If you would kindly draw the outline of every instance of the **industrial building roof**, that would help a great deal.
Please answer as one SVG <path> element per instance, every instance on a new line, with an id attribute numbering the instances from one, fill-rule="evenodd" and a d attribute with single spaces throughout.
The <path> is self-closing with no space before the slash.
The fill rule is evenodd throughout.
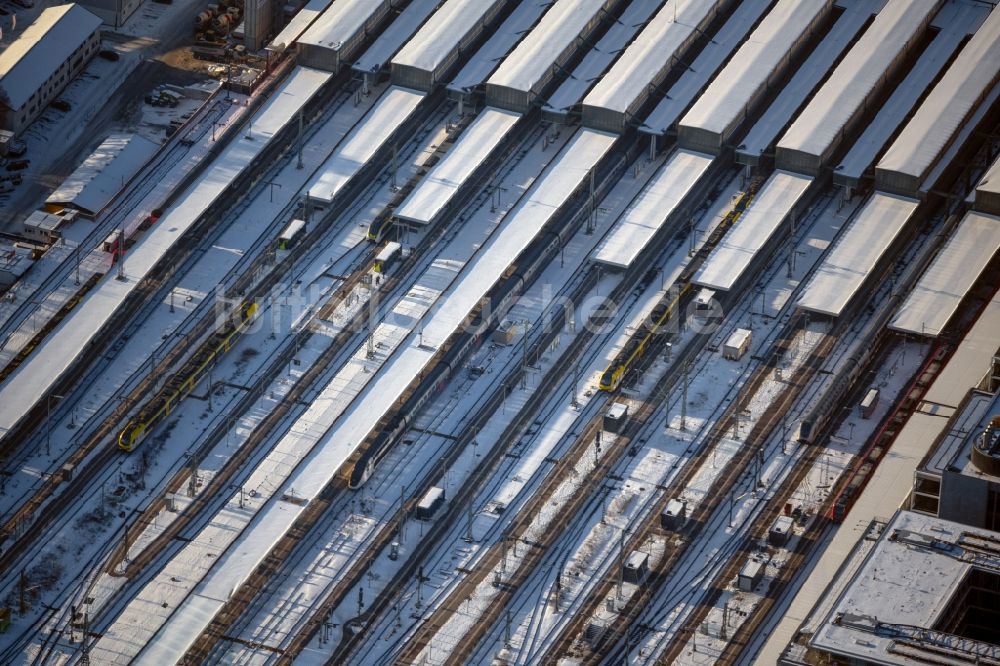
<path id="1" fill-rule="evenodd" d="M 295 15 L 267 47 L 271 51 L 281 52 L 293 46 L 298 39 L 327 8 L 333 0 L 310 0 Z"/>
<path id="2" fill-rule="evenodd" d="M 11 109 L 20 109 L 43 84 L 69 57 L 81 44 L 101 26 L 102 20 L 79 5 L 73 3 L 48 8 L 23 32 L 21 36 L 0 53 L 0 101 L 4 101 Z"/>
<path id="3" fill-rule="evenodd" d="M 997 533 L 907 511 L 900 511 L 884 529 L 875 548 L 864 561 L 810 642 L 814 649 L 867 663 L 894 665 L 936 663 L 958 663 L 952 660 L 938 661 L 942 654 L 962 655 L 963 663 L 978 663 L 977 654 L 986 662 L 1000 657 L 1000 647 L 939 630 L 937 624 L 950 612 L 949 605 L 961 592 L 965 579 L 977 565 L 994 573 L 1000 570 L 1000 551 L 996 545 Z"/>
<path id="4" fill-rule="evenodd" d="M 92 215 L 102 210 L 121 189 L 126 182 L 133 177 L 158 148 L 157 144 L 139 135 L 122 133 L 116 133 L 109 136 L 98 147 L 45 201 L 50 204 L 70 205 Z"/>
<path id="5" fill-rule="evenodd" d="M 352 66 L 353 70 L 366 73 L 376 72 L 384 67 L 390 60 L 414 35 L 438 6 L 438 0 L 412 0 L 400 13 L 382 32 L 371 45 L 355 62 Z"/>

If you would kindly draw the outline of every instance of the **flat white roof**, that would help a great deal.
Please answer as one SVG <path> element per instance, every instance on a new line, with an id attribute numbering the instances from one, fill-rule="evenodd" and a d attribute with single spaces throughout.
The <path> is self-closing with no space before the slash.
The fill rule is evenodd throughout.
<path id="1" fill-rule="evenodd" d="M 606 416 L 607 416 L 613 419 L 619 419 L 625 416 L 628 411 L 628 405 L 621 402 L 613 402 L 606 412 Z"/>
<path id="2" fill-rule="evenodd" d="M 372 44 L 352 65 L 353 70 L 367 73 L 380 71 L 403 45 L 408 41 L 435 9 L 440 0 L 412 0 L 403 10 L 375 40 Z"/>
<path id="3" fill-rule="evenodd" d="M 757 159 L 767 150 L 786 126 L 812 90 L 818 85 L 833 63 L 852 42 L 873 11 L 880 10 L 885 0 L 859 0 L 848 3 L 843 0 L 837 4 L 846 4 L 843 12 L 823 39 L 809 55 L 786 85 L 782 87 L 775 99 L 742 141 L 736 153 Z"/>
<path id="4" fill-rule="evenodd" d="M 292 18 L 289 22 L 268 45 L 266 49 L 280 52 L 292 47 L 297 40 L 327 8 L 333 0 L 309 0 Z"/>
<path id="5" fill-rule="evenodd" d="M 301 43 L 339 51 L 343 44 L 349 41 L 363 29 L 367 21 L 385 4 L 386 0 L 336 0 L 316 18 L 310 27 L 296 40 Z"/>
<path id="6" fill-rule="evenodd" d="M 882 255 L 895 239 L 918 206 L 916 200 L 889 194 L 875 193 L 856 216 L 840 234 L 809 282 L 798 302 L 798 308 L 836 317 L 842 312 L 866 279 Z"/>
<path id="7" fill-rule="evenodd" d="M 705 46 L 691 65 L 670 89 L 668 96 L 664 97 L 646 119 L 639 132 L 662 135 L 673 125 L 712 77 L 771 4 L 769 0 L 746 0 L 738 5 L 722 27 Z"/>
<path id="8" fill-rule="evenodd" d="M 115 271 L 105 276 L 43 341 L 34 352 L 0 387 L 0 440 L 49 389 L 87 345 L 117 308 L 150 272 L 163 255 L 178 241 L 227 187 L 264 149 L 275 134 L 294 118 L 300 109 L 330 77 L 330 73 L 299 66 L 295 68 L 285 81 L 254 115 L 252 121 L 253 137 L 248 139 L 242 134 L 226 146 L 196 182 L 186 189 L 160 220 L 141 236 L 125 258 L 126 281 L 117 281 Z"/>
<path id="9" fill-rule="evenodd" d="M 967 34 L 967 22 L 981 15 L 981 9 L 969 5 L 946 5 L 945 10 L 954 8 L 952 19 L 944 23 L 941 30 L 922 53 L 914 66 L 878 111 L 875 117 L 852 147 L 835 171 L 837 178 L 859 180 L 867 169 L 871 166 L 890 138 L 913 108 L 920 97 L 950 59 Z"/>
<path id="10" fill-rule="evenodd" d="M 328 158 L 310 183 L 307 191 L 310 199 L 329 204 L 341 190 L 406 120 L 424 97 L 424 93 L 393 85 L 385 91 L 377 103 L 351 131 Z"/>
<path id="11" fill-rule="evenodd" d="M 384 261 L 389 259 L 394 255 L 401 250 L 401 243 L 394 241 L 392 241 L 387 243 L 383 249 L 379 253 L 375 259 L 379 261 Z"/>
<path id="12" fill-rule="evenodd" d="M 582 103 L 586 106 L 597 107 L 621 113 L 626 112 L 634 101 L 640 96 L 663 69 L 672 66 L 671 60 L 690 35 L 719 4 L 721 0 L 673 0 L 666 3 L 587 96 Z"/>
<path id="13" fill-rule="evenodd" d="M 435 72 L 440 65 L 458 46 L 471 30 L 490 13 L 500 0 L 447 0 L 430 18 L 392 60 L 391 65 L 402 65 L 430 72 Z"/>
<path id="14" fill-rule="evenodd" d="M 534 91 L 535 86 L 546 76 L 556 60 L 574 40 L 578 38 L 586 26 L 602 9 L 605 0 L 557 0 L 546 12 L 539 22 L 504 60 L 488 80 L 488 84 L 510 88 L 521 91 Z"/>
<path id="15" fill-rule="evenodd" d="M 591 257 L 595 262 L 620 268 L 627 268 L 645 247 L 707 170 L 714 159 L 710 156 L 688 150 L 677 150 L 636 197 L 594 251 Z"/>
<path id="16" fill-rule="evenodd" d="M 633 2 L 628 5 L 620 17 L 601 38 L 595 46 L 588 51 L 569 77 L 564 80 L 544 105 L 544 110 L 555 113 L 566 113 L 573 107 L 579 103 L 586 93 L 601 77 L 610 64 L 617 58 L 628 42 L 645 23 L 657 8 L 659 2 L 647 0 L 643 2 Z"/>
<path id="17" fill-rule="evenodd" d="M 981 535 L 988 540 L 996 539 L 997 533 L 909 511 L 900 511 L 889 523 L 873 549 L 842 592 L 810 641 L 811 646 L 836 654 L 848 656 L 861 662 L 882 664 L 965 663 L 966 657 L 952 659 L 940 658 L 948 653 L 943 645 L 921 655 L 921 642 L 915 634 L 904 652 L 895 650 L 901 637 L 888 627 L 875 632 L 876 623 L 910 626 L 915 629 L 933 630 L 953 597 L 977 561 L 987 564 L 996 557 L 975 553 L 976 557 L 962 557 L 965 550 L 957 545 L 963 534 Z M 956 636 L 964 648 L 970 648 L 975 643 Z M 979 661 L 969 655 L 968 663 Z"/>
<path id="18" fill-rule="evenodd" d="M 831 0 L 779 0 L 772 10 L 768 13 L 724 68 L 681 120 L 680 125 L 699 129 L 721 135 L 747 112 L 748 103 L 768 81 L 817 18 L 830 10 Z"/>
<path id="19" fill-rule="evenodd" d="M 27 27 L 21 35 L 0 52 L 0 98 L 5 99 L 10 108 L 20 110 L 31 97 L 56 71 L 102 24 L 102 20 L 80 5 L 71 3 L 47 8 Z"/>
<path id="20" fill-rule="evenodd" d="M 470 56 L 465 64 L 448 86 L 448 89 L 457 92 L 462 92 L 479 85 L 494 71 L 502 60 L 514 47 L 539 19 L 549 6 L 542 2 L 520 2 L 475 54 Z"/>
<path id="21" fill-rule="evenodd" d="M 491 153 L 521 116 L 513 112 L 487 107 L 463 133 L 441 161 L 436 164 L 396 210 L 394 214 L 398 218 L 421 224 L 427 224 L 434 220 L 455 194 Z"/>
<path id="22" fill-rule="evenodd" d="M 280 237 L 284 239 L 289 239 L 302 230 L 305 226 L 305 221 L 302 219 L 293 219 L 284 229 Z"/>
<path id="23" fill-rule="evenodd" d="M 737 328 L 730 336 L 726 342 L 726 346 L 731 347 L 740 348 L 750 340 L 752 336 L 752 332 L 747 329 Z"/>
<path id="24" fill-rule="evenodd" d="M 976 105 L 1000 77 L 1000 11 L 994 9 L 972 38 L 966 44 L 944 74 L 925 99 L 876 167 L 878 171 L 894 172 L 922 180 L 932 167 Z"/>
<path id="25" fill-rule="evenodd" d="M 732 228 L 724 236 L 693 279 L 693 283 L 719 290 L 728 291 L 735 285 L 750 265 L 756 255 L 769 241 L 796 203 L 812 182 L 812 178 L 780 170 L 773 173 Z"/>
<path id="26" fill-rule="evenodd" d="M 93 214 L 102 210 L 123 187 L 155 153 L 159 145 L 137 134 L 114 133 L 110 135 L 100 145 L 45 201 L 51 204 L 69 204 Z"/>
<path id="27" fill-rule="evenodd" d="M 941 0 L 893 0 L 886 4 L 778 143 L 779 149 L 791 150 L 822 158 L 838 138 L 846 125 L 880 82 L 886 71 L 936 10 Z"/>
<path id="28" fill-rule="evenodd" d="M 889 325 L 894 330 L 937 337 L 946 325 L 971 287 L 1000 248 L 1000 218 L 970 211 L 963 219 L 951 237 L 922 276 Z"/>

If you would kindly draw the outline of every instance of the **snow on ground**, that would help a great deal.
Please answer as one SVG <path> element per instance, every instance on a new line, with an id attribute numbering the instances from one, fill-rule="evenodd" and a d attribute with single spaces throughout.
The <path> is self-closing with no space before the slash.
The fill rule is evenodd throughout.
<path id="1" fill-rule="evenodd" d="M 274 217 L 290 209 L 296 200 L 296 194 L 344 134 L 351 118 L 359 117 L 364 108 L 337 113 L 318 126 L 304 149 L 303 159 L 306 168 L 298 170 L 294 159 L 287 156 L 282 167 L 271 180 L 286 185 L 272 194 L 260 184 L 243 206 L 232 212 L 232 221 L 210 249 L 180 278 L 172 299 L 168 296 L 153 311 L 120 351 L 114 363 L 107 365 L 88 389 L 88 400 L 67 419 L 83 420 L 92 415 L 102 415 L 109 405 L 116 406 L 113 397 L 144 371 L 151 349 L 162 352 L 160 345 L 172 345 L 193 323 L 193 314 L 199 305 L 214 306 L 214 299 L 206 299 L 230 269 L 272 243 L 267 231 L 286 223 Z M 329 245 L 315 249 L 316 258 L 297 267 L 311 298 L 320 298 L 331 281 L 322 274 L 344 268 L 343 257 L 359 244 L 364 245 L 364 225 L 349 224 L 342 233 L 331 236 Z M 195 442 L 206 425 L 197 415 L 200 409 L 184 405 L 178 414 L 187 414 L 183 409 L 192 409 L 195 430 L 180 429 L 172 432 L 177 423 L 165 425 L 162 432 L 169 443 L 159 456 L 153 457 L 147 476 L 163 479 L 169 471 L 180 466 L 184 451 Z M 56 458 L 78 445 L 67 422 L 53 426 L 52 450 Z M 37 483 L 39 465 L 45 464 L 42 457 L 37 463 L 30 461 L 24 468 L 25 482 Z M 245 344 L 258 350 L 261 363 L 268 357 L 268 343 L 248 339 Z M 142 492 L 129 501 L 136 507 L 147 501 Z M 373 207 L 380 208 L 391 195 L 386 187 L 381 203 L 373 202 Z M 369 215 L 369 210 L 363 202 L 354 215 Z M 65 541 L 74 548 L 77 541 L 69 530 Z M 280 315 L 284 320 L 277 325 L 287 328 L 292 315 Z M 218 369 L 216 378 L 225 377 L 223 369 Z M 88 508 L 83 506 L 77 514 L 83 514 Z M 228 358 L 238 363 L 241 356 Z M 21 497 L 32 489 L 23 488 Z M 238 386 L 241 378 L 233 377 Z"/>

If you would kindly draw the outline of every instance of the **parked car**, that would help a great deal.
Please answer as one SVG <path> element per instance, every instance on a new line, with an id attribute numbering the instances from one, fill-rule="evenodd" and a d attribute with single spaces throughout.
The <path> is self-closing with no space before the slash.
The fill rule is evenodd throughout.
<path id="1" fill-rule="evenodd" d="M 23 170 L 29 167 L 30 161 L 26 159 L 20 159 L 16 160 L 12 160 L 8 162 L 6 167 L 8 171 L 18 171 Z"/>
<path id="2" fill-rule="evenodd" d="M 50 106 L 60 111 L 67 112 L 71 110 L 71 104 L 65 100 L 61 99 L 56 99 L 51 102 Z"/>
<path id="3" fill-rule="evenodd" d="M 104 49 L 99 52 L 99 56 L 109 61 L 115 62 L 120 60 L 120 54 L 114 50 L 108 49 Z"/>

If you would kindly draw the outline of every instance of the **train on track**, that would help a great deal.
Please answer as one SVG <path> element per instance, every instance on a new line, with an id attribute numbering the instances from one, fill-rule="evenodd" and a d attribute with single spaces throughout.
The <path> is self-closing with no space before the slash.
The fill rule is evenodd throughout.
<path id="1" fill-rule="evenodd" d="M 246 331 L 258 312 L 258 305 L 254 302 L 246 302 L 241 305 L 230 319 L 212 335 L 200 349 L 192 355 L 178 372 L 170 376 L 153 398 L 147 402 L 118 434 L 118 446 L 122 451 L 131 452 L 161 423 L 173 412 L 182 400 L 188 396 L 207 373 L 232 346 L 235 340 Z"/>
<path id="2" fill-rule="evenodd" d="M 601 376 L 599 387 L 602 391 L 612 392 L 617 390 L 628 373 L 635 368 L 655 339 L 665 331 L 665 327 L 679 312 L 681 307 L 688 301 L 692 288 L 692 278 L 724 235 L 727 228 L 733 224 L 747 208 L 760 184 L 755 180 L 739 198 L 733 208 L 719 224 L 673 285 L 655 305 L 649 316 L 645 318 L 643 324 L 632 336 Z"/>

